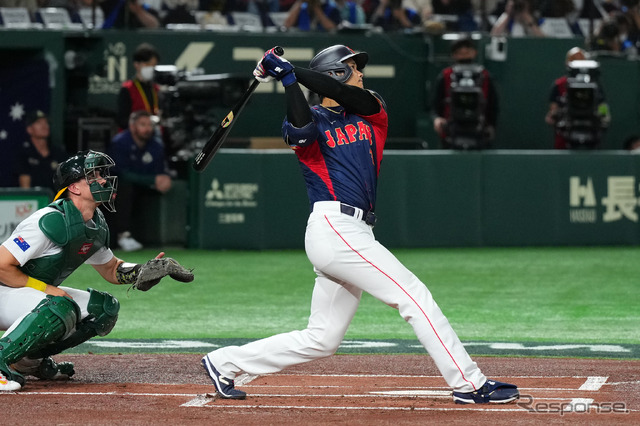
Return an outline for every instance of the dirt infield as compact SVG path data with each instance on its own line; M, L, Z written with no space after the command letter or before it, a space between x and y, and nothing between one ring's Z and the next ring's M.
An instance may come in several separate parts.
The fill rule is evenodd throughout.
M518 384L522 397L517 404L468 406L452 404L450 392L430 358L418 355L339 355L291 368L279 374L258 377L238 387L250 394L245 401L219 400L200 363L201 355L183 354L178 355L64 355L56 357L57 361L74 361L77 373L70 381L41 381L31 378L21 392L0 394L3 423L21 425L81 424L88 425L125 424L129 425L178 424L210 425L215 423L251 425L289 424L367 424L482 423L556 424L565 423L614 424L640 424L640 361L576 359L474 357L484 373L492 378ZM250 378L240 377L237 382Z

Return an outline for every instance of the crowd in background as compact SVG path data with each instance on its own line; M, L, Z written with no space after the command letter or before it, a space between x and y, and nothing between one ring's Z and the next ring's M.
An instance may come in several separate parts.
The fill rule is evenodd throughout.
M563 19L577 36L588 36L578 23L579 19L595 19L598 25L592 28L592 49L620 52L631 51L636 52L639 41L640 15L640 0L378 0L101 0L0 0L0 7L27 7L35 22L39 8L50 7L64 8L74 17L81 8L99 8L102 16L102 28L160 28L178 24L193 24L234 25L233 12L251 13L260 16L261 26L274 26L283 31L333 31L340 28L366 25L378 27L386 31L424 31L435 33L450 31L485 31L495 35L526 36L547 36L540 27L546 19ZM283 18L278 22L272 17L279 13Z

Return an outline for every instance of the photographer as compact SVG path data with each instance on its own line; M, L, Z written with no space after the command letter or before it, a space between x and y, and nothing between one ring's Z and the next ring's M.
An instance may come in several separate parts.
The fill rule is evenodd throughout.
M535 16L536 12L535 8L531 0L507 0L504 12L499 16L491 30L491 36L507 35L514 36L529 36L544 37L544 34L540 28L538 20Z
M498 113L498 102L497 93L490 75L482 66L474 63L477 56L477 51L474 41L467 37L463 37L452 44L451 55L455 65L445 68L440 74L435 86L435 95L433 101L433 109L435 116L433 122L434 130L440 135L442 147L446 149L478 149L487 148L494 136Z
M566 56L567 74L555 80L551 89L549 109L545 117L545 122L555 128L554 149L589 148L596 148L600 142L601 134L608 125L610 121L609 109L602 89L597 80L597 63L593 61L586 61L587 55L585 51L577 46L567 52ZM590 72L578 69L573 65L580 64L591 65ZM571 93L577 93L572 98Z

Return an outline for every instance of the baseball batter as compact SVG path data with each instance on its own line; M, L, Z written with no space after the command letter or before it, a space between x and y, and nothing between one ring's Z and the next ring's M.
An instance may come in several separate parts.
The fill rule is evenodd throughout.
M19 224L12 234L0 247L0 330L6 330L0 341L0 391L13 391L21 389L25 382L24 375L31 375L43 379L70 378L74 373L73 363L56 363L51 356L78 345L95 336L108 334L116 324L119 311L119 303L111 294L89 288L85 291L59 285L77 268L84 263L91 264L104 279L114 284L127 284L146 291L167 275L182 281L192 281L193 274L162 254L142 265L124 262L116 257L108 247L109 231L99 205L113 212L117 181L108 171L114 164L110 157L94 150L77 154L59 165L54 177L59 199L34 213Z
M285 59L268 50L254 72L257 79L264 82L274 78L282 83L286 91L287 115L283 124L283 137L296 153L307 188L311 212L308 220L305 238L306 253L317 275L312 296L309 321L306 329L277 335L244 345L220 348L204 356L202 362L221 398L244 399L247 393L235 388L233 379L242 372L257 375L277 372L289 366L332 355L338 348L357 309L363 290L395 309L413 328L418 339L431 356L453 392L453 399L459 403L507 403L520 397L516 386L487 379L472 360L424 284L375 239L373 229L375 222L376 190L387 132L388 118L385 103L377 93L364 89L362 71L368 61L368 53L355 51L343 45L336 45L323 50L313 58L308 69L294 67ZM320 95L322 104L309 108L299 84Z

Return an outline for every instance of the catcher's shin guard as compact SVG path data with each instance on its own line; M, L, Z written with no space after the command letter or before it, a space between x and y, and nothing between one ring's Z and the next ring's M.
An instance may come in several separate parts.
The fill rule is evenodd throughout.
M65 350L76 346L98 335L105 336L112 330L116 323L118 316L120 306L118 300L108 293L99 291L90 288L86 290L90 293L87 309L89 315L78 323L74 332L64 340L52 343L42 348L36 352L30 352L29 356L33 358L43 358L60 353Z
M72 331L80 314L79 306L71 299L66 297L48 295L12 329L0 339L0 369L8 374L9 378L22 384L24 380L21 375L7 366L19 360L29 353L37 351L51 343L63 338Z

